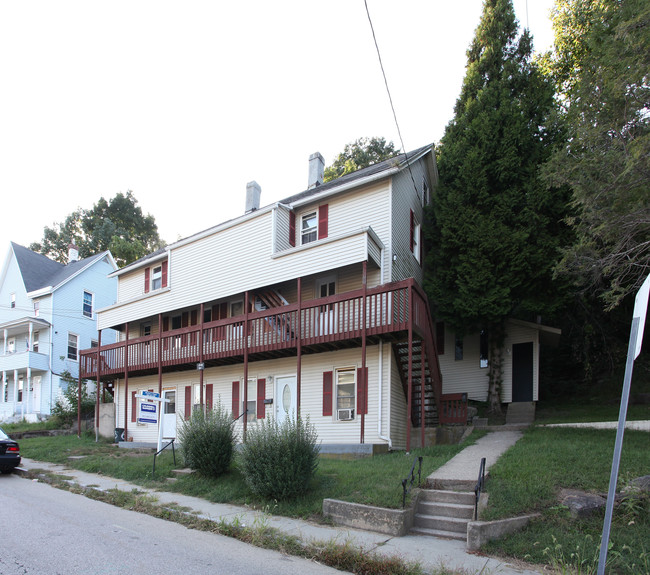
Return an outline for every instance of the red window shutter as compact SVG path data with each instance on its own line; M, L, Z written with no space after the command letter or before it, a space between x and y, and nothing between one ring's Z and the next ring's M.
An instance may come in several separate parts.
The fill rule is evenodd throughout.
M332 416L333 394L333 371L327 371L323 373L323 416Z
M239 381L232 381L232 411L233 419L237 419L239 416L239 404L240 386Z
M366 366L365 370L358 368L357 373L357 415L367 414L367 397L368 387L367 383L368 369Z
M198 321L198 311L196 310L192 310L190 316L190 325L197 325Z
M411 210L410 213L410 250L413 251L414 247L414 243L415 221L415 216L413 210Z
M211 317L211 321L215 321L219 319L220 319L219 312L219 306L215 303L212 307Z
M292 210L289 215L289 244L294 247L296 243L296 215Z
M328 237L328 203L323 205L319 206L318 215L318 239L323 239Z
M161 286L163 287L167 287L168 281L168 261L164 261L162 262L161 271Z
M225 319L227 316L227 307L228 307L226 302L220 304L219 309L219 319Z
M206 384L205 394L206 396L206 407L209 412L213 409L213 384Z
M136 422L137 416L137 400L136 395L137 391L132 391L131 394L132 401L131 410L131 422Z
M189 312L183 312L182 315L181 327L183 328L188 327L189 323Z
M162 328L163 332L165 332L169 331L169 317L164 317L163 320L162 324Z
M144 293L149 293L150 289L150 268L146 268L145 270L144 281Z
M185 386L184 411L184 415L186 420L190 419L192 406L191 396L192 396L192 386Z
M265 399L266 381L265 379L259 379L257 382L257 418L260 419L265 418L265 406L264 401Z

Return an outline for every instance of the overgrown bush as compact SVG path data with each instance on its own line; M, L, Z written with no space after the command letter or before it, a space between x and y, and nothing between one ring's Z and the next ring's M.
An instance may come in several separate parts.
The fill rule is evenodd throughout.
M179 440L181 444L181 449L186 465L207 476L218 477L228 470L232 461L236 436L234 429L234 424L231 414L218 402L214 408L205 413L201 410L194 411L189 419L184 421L179 431Z
M61 379L66 382L65 388L57 399L52 409L52 416L56 417L63 424L71 424L77 420L78 415L79 393L79 383L68 371L61 373ZM85 420L94 418L96 403L96 398L88 392L86 380L81 380L81 417Z
M248 485L253 492L263 497L278 500L288 500L305 492L317 468L320 448L317 444L317 434L314 427L307 419L287 417L281 424L271 416L248 427L247 438L239 453L238 462L240 469Z

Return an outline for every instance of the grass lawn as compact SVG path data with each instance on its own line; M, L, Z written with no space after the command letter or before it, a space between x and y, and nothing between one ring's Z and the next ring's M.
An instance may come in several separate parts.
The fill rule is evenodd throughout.
M616 431L608 430L553 428L534 427L492 467L486 489L489 496L489 504L484 520L515 516L536 511L542 516L528 528L506 538L490 543L485 551L516 557L538 563L555 563L561 567L571 565L581 573L595 573L598 557L599 542L603 527L604 510L587 520L573 519L558 498L561 488L574 489L607 495ZM615 509L611 532L608 573L650 574L650 495L644 498L625 502ZM626 430L620 466L618 489L634 478L650 474L650 436L647 432Z
M20 440L21 452L25 458L62 464L85 471L127 480L146 487L163 489L203 498L210 501L253 506L286 516L319 518L324 498L332 498L396 509L402 505L402 480L408 476L415 457L423 456L422 480L464 448L485 434L475 431L463 445L443 445L414 450L407 456L403 451L359 459L335 459L321 456L317 472L308 494L290 502L269 501L258 498L251 493L235 463L225 475L215 479L194 474L180 477L174 484L167 481L174 467L171 451L167 450L156 459L156 472L153 476L153 456L151 450L120 449L105 441L95 442L94 435L47 437ZM182 455L177 451L177 468L182 466Z

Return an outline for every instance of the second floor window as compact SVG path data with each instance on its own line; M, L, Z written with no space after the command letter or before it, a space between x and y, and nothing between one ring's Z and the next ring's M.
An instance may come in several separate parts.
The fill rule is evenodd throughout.
M33 302L34 310L34 315L35 317L39 317L40 313L40 302L37 300Z
M10 304L12 309L16 307L16 295L17 294L13 293L11 295L11 304Z
M37 353L38 353L39 349L39 332L34 332L32 338L32 350Z
M93 296L90 292L84 291L83 294L83 314L85 317L92 318L93 316Z
M152 269L151 284L151 289L154 290L160 289L162 286L162 266L157 266Z
M301 243L306 244L317 240L318 223L317 212L314 211L302 216L301 221Z
M67 358L71 360L77 361L78 357L78 335L70 333L68 335Z

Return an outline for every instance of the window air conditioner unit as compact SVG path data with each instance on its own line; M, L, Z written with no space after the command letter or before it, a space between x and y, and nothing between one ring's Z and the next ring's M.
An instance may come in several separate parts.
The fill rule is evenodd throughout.
M339 409L337 412L337 416L338 420L353 420L354 418L354 409Z

